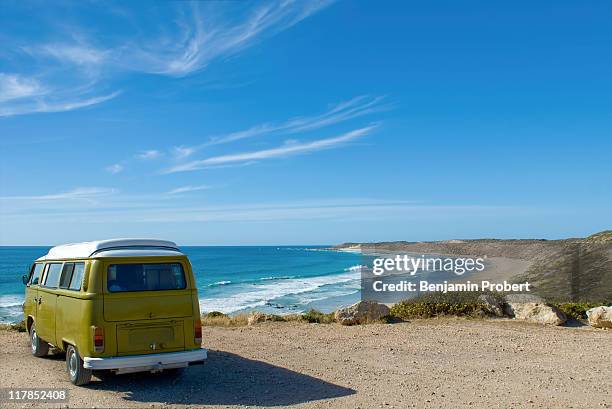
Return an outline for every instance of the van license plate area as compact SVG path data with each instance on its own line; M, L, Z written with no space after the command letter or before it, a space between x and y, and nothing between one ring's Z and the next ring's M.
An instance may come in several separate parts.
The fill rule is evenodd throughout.
M168 352L179 349L184 348L184 335L182 322L175 322L158 325L150 325L144 326L136 324L132 325L126 324L117 326L118 354L143 353L153 353Z

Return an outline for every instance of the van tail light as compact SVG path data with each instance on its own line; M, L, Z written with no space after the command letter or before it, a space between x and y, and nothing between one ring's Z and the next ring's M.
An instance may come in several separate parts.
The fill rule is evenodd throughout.
M104 350L104 335L103 328L101 327L94 326L93 329L93 335L94 351L97 352L103 352Z
M202 341L202 324L200 319L196 319L194 322L194 343L198 345L200 345Z

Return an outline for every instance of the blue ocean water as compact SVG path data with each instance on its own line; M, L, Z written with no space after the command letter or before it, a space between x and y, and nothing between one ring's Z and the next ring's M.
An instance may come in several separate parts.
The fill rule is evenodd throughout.
M181 248L190 258L197 281L202 312L215 311L234 313L255 309L261 311L282 314L305 311L311 307L330 312L337 307L355 302L359 298L360 280L359 264L363 262L360 254L324 250L323 246L278 247L274 246L250 247L212 247L186 246ZM50 247L0 247L0 322L15 322L22 319L21 304L23 300L24 287L20 277L28 272L33 260L45 254Z

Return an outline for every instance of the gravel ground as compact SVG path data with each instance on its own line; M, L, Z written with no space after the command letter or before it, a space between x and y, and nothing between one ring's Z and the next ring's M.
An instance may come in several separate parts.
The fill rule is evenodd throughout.
M96 378L87 387L74 387L68 382L62 354L38 359L30 355L27 334L0 330L0 386L5 387L49 387L70 389L70 407L148 407L192 405L198 407L273 407L294 406L302 408L427 408L450 407L491 408L612 408L612 331L565 327L546 327L505 320L432 319L396 324L344 327L336 325L289 323L266 323L251 327L231 328L204 328L205 345L211 350L206 365L191 367L178 377L156 374L134 374Z

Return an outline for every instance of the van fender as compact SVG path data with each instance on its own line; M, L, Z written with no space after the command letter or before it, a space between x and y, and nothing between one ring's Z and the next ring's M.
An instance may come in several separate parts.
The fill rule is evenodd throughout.
M65 352L70 344L72 346L78 351L79 350L75 342L72 340L66 338L62 338L61 341L60 345L56 346L56 348L61 349L61 351Z
M26 327L28 334L30 334L30 330L32 325L35 321L33 316L32 315L28 315L28 316L26 319Z

